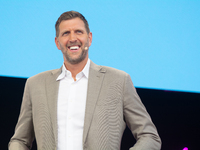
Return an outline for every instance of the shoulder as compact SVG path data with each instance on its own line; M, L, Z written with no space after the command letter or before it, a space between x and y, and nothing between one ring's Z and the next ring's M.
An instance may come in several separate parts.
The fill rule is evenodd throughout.
M125 71L110 67L106 66L97 65L92 62L91 65L91 67L92 69L100 72L105 73L105 75L118 76L129 76L128 73L125 72Z
M106 66L102 66L102 68L106 70L107 73L116 74L116 75L120 75L124 76L125 74L125 76L128 75L125 71L114 68Z
M56 79L61 72L61 68L59 69L50 70L43 72L42 72L31 77L27 79L27 82L34 83L42 82L48 78L50 76L54 76Z

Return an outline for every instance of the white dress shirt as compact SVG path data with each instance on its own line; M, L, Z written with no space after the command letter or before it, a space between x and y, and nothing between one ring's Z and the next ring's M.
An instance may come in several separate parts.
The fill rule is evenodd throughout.
M58 76L57 80L60 81L58 94L57 111L58 134L58 150L82 150L83 129L84 125L85 110L87 93L88 78L89 72L90 60L88 59L87 63L82 71L76 75L76 82L72 77L71 72L66 69L64 63L62 69L62 73Z

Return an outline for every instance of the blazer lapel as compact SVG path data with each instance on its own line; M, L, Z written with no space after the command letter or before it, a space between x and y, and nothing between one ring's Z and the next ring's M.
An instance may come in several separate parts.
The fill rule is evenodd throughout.
M47 101L48 104L51 120L52 125L55 141L56 146L55 144L56 147L57 145L57 101L58 95L59 81L56 81L57 77L60 75L62 69L57 69L59 70L53 70L51 74L52 75L49 75L46 79L46 85Z
M101 87L103 80L105 71L106 72L102 67L95 64L91 61L89 73L88 89L87 93L87 97L85 115L84 125L83 138L83 142L85 143L90 126L92 121L93 115L101 88ZM60 70L56 70L52 71L51 75L49 75L46 79L46 83L47 101L51 118L52 125L55 141L56 147L57 145L58 140L57 133L57 101L58 95L59 81L56 81L57 78L60 74L62 70L63 69L58 69Z
M104 76L105 71L102 67L95 64L91 61L89 73L88 87L87 94L86 108L85 113L84 127L83 136L83 143L85 143L87 136L92 120L94 112L98 98L101 88L102 83Z

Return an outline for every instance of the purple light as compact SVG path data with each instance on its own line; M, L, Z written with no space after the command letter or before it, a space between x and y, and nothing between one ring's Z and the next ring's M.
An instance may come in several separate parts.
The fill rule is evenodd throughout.
M186 147L182 150L188 150L188 148Z

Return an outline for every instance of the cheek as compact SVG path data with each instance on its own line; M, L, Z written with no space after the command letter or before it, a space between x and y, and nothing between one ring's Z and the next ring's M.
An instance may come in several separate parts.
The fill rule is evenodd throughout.
M67 40L65 39L64 39L61 41L62 45L66 45L67 44Z
M63 45L67 44L68 40L69 41L67 37L61 37L60 39L60 43Z
M66 48L68 43L66 41L62 41L62 43L60 43L60 47L65 49Z
M91 44L89 39L88 38L83 40L85 41L81 43L84 43L84 45L90 46Z

